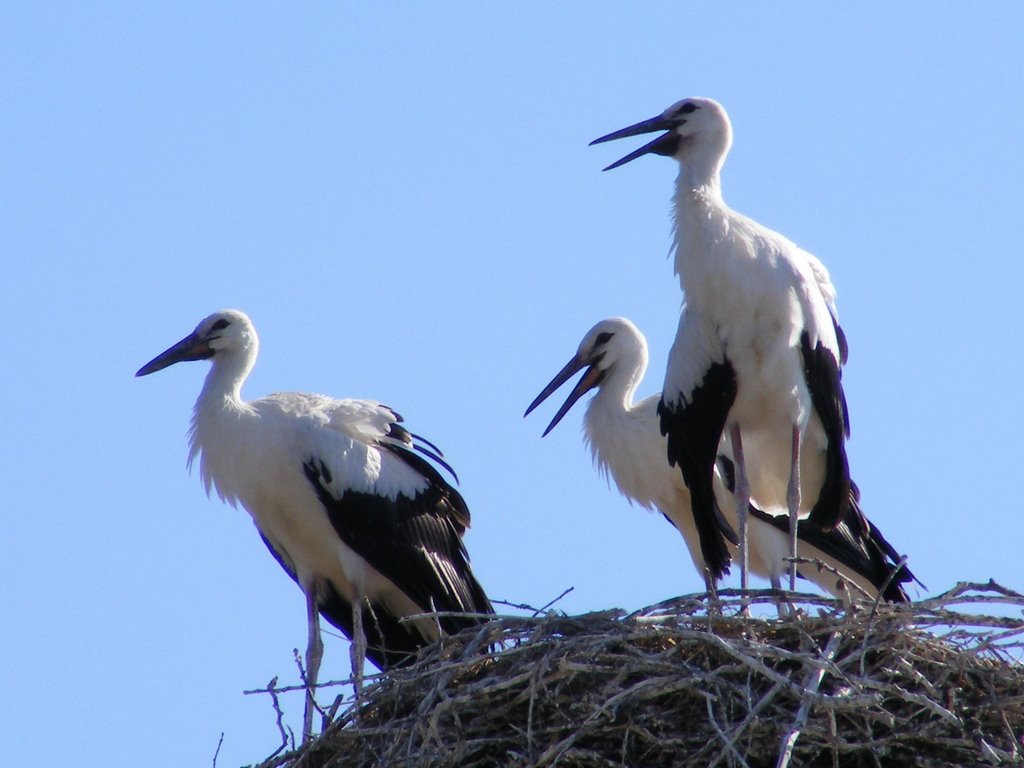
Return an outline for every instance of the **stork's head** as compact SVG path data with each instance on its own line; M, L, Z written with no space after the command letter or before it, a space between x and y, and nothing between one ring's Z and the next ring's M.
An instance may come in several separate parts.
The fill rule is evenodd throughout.
M603 169L610 170L650 153L673 157L682 163L703 158L717 167L728 152L732 141L732 131L729 119L723 107L713 100L704 98L687 98L673 104L659 115L593 140L590 145L658 131L666 131L662 135Z
M604 388L614 390L622 398L630 397L646 368L648 355L646 340L634 324L626 318L611 318L599 322L585 335L573 357L551 381L525 411L525 417L578 371L587 368L586 373L582 376L548 426L543 434L547 435L582 396L593 388Z
M137 371L136 376L143 376L156 372L179 362L211 359L216 360L234 357L252 361L258 348L258 338L251 322L246 314L237 310L222 310L207 317L200 322L192 333L160 354Z

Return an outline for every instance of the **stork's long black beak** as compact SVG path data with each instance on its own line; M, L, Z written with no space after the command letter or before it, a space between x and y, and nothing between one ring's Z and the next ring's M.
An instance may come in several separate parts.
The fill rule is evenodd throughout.
M210 358L214 353L209 344L209 339L200 337L196 333L192 333L163 352L140 368L135 375L141 377L159 371L176 363L185 361L204 360Z
M533 401L524 414L524 418L528 415L541 403L577 372L586 366L590 366L570 393L567 399L555 415L543 433L542 437L547 435L560 421L576 402L581 397L587 392L600 384L606 373L597 366L601 356L594 360L585 360L576 355L568 362Z
M665 156L672 156L677 151L680 139L675 130L679 125L683 124L685 120L667 118L662 114L608 134L590 142L591 146L601 143L662 130L666 133L604 168L604 172L616 168L646 154L653 153Z

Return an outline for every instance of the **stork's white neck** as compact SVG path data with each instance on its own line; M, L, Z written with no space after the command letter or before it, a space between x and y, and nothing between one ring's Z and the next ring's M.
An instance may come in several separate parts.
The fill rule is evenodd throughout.
M694 276L687 276L687 263L705 263L709 255L708 244L717 241L726 235L728 228L728 208L724 202L722 195L720 164L713 169L687 164L681 166L673 199L674 271L680 278L684 293L688 282L694 280Z
M639 403L634 402L635 391L646 369L647 356L645 347L634 351L639 356L619 359L588 405L584 421L585 438L595 464L601 473L611 478L622 493L632 501L650 509L654 499L651 488L645 485L645 474L665 456L654 410L655 402L650 398Z
M232 352L216 356L194 408L189 438L190 444L188 462L189 468L201 453L200 471L202 481L208 495L215 484L220 497L231 504L237 503L238 491L231 472L223 464L224 452L217 449L222 445L232 445L239 436L234 430L249 420L242 417L253 410L241 398L241 388L255 362L255 351L250 349L244 353Z
M585 428L593 449L600 453L604 444L618 432L615 423L627 417L633 407L635 394L648 365L648 354L646 345L640 338L625 347L617 349L618 358L607 370L604 378L595 394L588 403L585 418Z
M680 169L676 180L677 196L685 191L715 196L721 201L721 171L724 161L724 155L699 152L692 152L680 161Z
M241 387L254 366L256 355L253 349L224 351L219 353L212 359L212 366L208 373L196 404L198 410L205 410L207 403L216 407L226 402L241 403Z
M647 366L647 354L640 356L639 352L634 358L618 360L612 368L608 370L598 391L591 400L590 407L597 405L601 407L625 411L631 407L634 401L635 394Z

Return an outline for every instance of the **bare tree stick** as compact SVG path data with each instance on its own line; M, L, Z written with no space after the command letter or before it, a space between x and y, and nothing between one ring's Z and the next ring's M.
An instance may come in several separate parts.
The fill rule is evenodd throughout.
M818 691L825 674L824 665L813 671L805 684L805 691L802 702L790 731L786 735L783 740L776 768L786 768L789 764L797 740L807 720L811 705L817 697ZM820 657L826 662L831 663L835 656L842 638L841 632L834 632Z
M217 761L221 747L223 743L224 737L224 732L221 732L215 752L213 757L212 764L213 768L216 768L217 764Z

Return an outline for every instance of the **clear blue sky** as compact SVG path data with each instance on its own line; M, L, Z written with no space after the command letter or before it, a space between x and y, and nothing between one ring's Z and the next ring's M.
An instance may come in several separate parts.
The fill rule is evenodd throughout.
M0 206L3 438L0 562L5 690L0 721L12 726L2 760L9 765L209 765L222 731L221 767L259 761L278 742L270 703L241 691L295 676L290 649L305 645L303 597L262 546L247 515L208 498L185 469L185 428L207 366L189 363L139 381L133 372L216 308L248 311L262 335L262 356L245 392L249 398L288 389L383 400L447 452L475 517L467 540L478 575L492 597L541 605L572 585L564 611L638 607L701 588L679 538L660 517L629 506L594 473L578 435L581 407L544 441L539 437L556 403L524 421L521 413L597 319L630 316L650 337L653 365L640 394L658 391L681 298L667 258L673 163L652 156L605 175L599 170L640 142L588 148L587 142L694 94L718 99L732 115L736 139L723 176L726 201L816 253L832 271L851 354L845 377L854 433L848 449L866 510L934 593L970 578L1024 588L1022 473L1021 341L1024 9L1020 4L549 4L482 5L102 4L8 2L0 10ZM323 676L348 674L348 643L328 638ZM291 725L299 727L301 697L286 701Z

